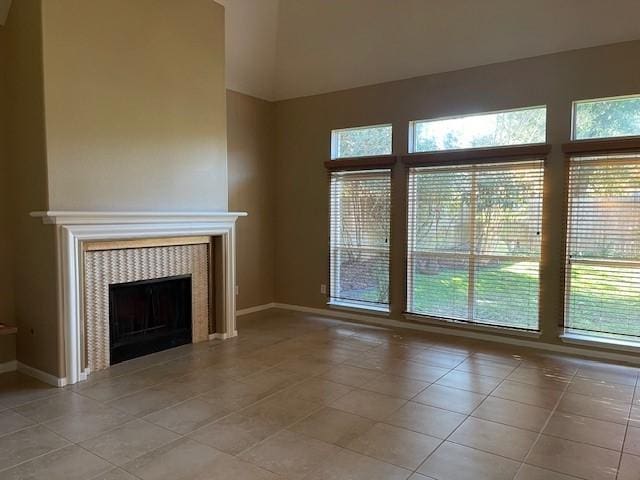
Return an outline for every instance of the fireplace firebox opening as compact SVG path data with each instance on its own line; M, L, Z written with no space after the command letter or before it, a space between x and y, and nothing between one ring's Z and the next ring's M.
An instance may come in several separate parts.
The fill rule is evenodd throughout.
M109 285L109 323L110 365L192 342L192 285L191 274Z

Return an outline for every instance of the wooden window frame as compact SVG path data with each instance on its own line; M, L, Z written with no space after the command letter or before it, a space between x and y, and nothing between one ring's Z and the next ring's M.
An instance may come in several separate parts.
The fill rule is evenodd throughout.
M397 155L382 155L380 156L369 156L345 158L325 161L324 164L325 168L330 172L342 171L363 170L393 168L397 161Z
M415 153L404 155L401 158L404 165L408 167L435 166L464 165L490 163L503 163L511 161L517 162L529 158L546 158L551 151L551 145L546 143L544 144L536 144L517 146L496 147L429 152Z
M601 154L630 153L636 153L640 152L640 136L635 137L630 137L606 139L598 139L576 140L562 144L562 150L567 158L578 156L587 156Z

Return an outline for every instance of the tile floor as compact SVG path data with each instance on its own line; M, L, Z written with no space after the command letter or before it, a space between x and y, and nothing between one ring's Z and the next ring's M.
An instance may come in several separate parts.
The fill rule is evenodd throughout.
M17 373L0 375L0 479L102 480L309 479L391 480L395 479L476 480L625 480L640 479L640 391L637 368L464 339L345 323L325 317L273 310L240 319L240 337L228 341L189 345L128 362L91 375L89 381L59 390Z

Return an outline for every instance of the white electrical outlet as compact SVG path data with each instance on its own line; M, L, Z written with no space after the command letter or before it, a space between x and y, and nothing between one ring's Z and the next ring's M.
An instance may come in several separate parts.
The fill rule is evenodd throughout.
M325 284L321 284L320 287L320 293L322 294L326 294L326 286Z

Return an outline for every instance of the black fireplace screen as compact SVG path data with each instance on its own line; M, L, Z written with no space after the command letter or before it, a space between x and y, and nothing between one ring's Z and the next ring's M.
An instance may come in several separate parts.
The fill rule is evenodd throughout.
M110 365L130 359L192 342L192 311L191 274L165 278L117 284L109 285Z

